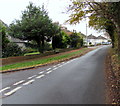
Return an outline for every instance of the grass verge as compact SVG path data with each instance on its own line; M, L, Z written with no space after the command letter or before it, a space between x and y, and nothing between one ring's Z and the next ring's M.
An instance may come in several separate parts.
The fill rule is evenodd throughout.
M9 65L6 65L2 67L2 71L9 70L18 69L23 68L36 66L48 63L52 62L66 59L74 56L79 55L83 53L89 49L90 48L84 48L82 49L81 49L77 51L72 52L65 54L58 55L54 57L43 58L43 59L31 61L18 63Z

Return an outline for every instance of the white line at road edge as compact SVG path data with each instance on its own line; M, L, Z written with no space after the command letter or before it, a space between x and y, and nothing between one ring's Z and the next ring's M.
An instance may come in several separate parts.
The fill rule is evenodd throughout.
M57 64L57 66L61 65L62 64Z
M14 93L21 88L23 87L18 87L14 89L9 92L4 94L4 95L8 96Z
M57 67L62 67L64 65L60 65Z
M38 79L44 77L46 75L41 75L39 76L35 77Z
M10 89L10 87L7 87L2 89L1 88L0 93L8 89Z
M14 84L12 85L17 85L22 83L26 80L20 80L22 81L17 82Z
M33 80L29 80L29 81L23 84L23 85L27 85L35 81L34 78Z
M68 62L65 63L67 64L71 62L72 61L68 61Z

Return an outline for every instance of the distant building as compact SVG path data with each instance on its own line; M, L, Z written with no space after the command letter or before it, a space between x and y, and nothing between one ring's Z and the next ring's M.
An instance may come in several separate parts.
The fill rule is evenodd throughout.
M91 34L91 35L88 36L84 38L84 43L85 41L87 45L92 45L103 44L107 44L109 39L106 38L102 36L99 36L97 37Z
M24 41L13 37L9 35L8 34L8 39L12 42L16 44L23 49L25 49L26 48L25 43L29 41Z
M71 35L73 32L70 31L66 28L68 27L61 26L61 30L65 32L67 35Z
M106 38L102 36L98 36L97 39L97 43L103 44L108 42L108 38L107 40Z

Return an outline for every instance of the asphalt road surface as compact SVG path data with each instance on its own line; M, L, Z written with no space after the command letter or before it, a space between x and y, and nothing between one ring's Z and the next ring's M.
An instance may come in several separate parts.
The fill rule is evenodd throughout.
M3 104L104 104L105 102L105 95L104 66L104 62L109 46L103 46L99 48L92 51L81 57L57 64L40 68L29 70L3 74L2 79L3 88L0 90L1 97Z

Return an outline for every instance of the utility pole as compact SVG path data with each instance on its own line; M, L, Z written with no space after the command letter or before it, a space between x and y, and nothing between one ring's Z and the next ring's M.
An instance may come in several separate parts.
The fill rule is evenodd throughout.
M88 46L87 34L87 20L85 16L86 26L86 45Z

